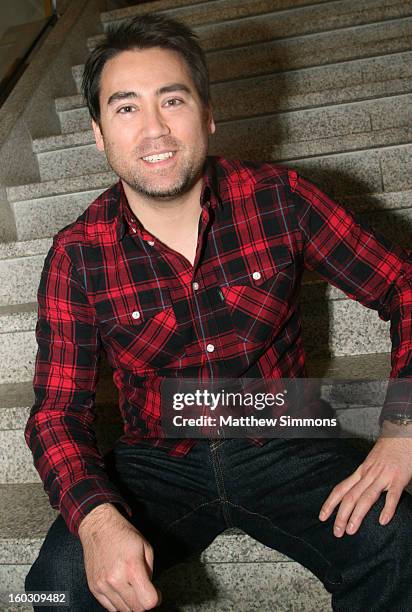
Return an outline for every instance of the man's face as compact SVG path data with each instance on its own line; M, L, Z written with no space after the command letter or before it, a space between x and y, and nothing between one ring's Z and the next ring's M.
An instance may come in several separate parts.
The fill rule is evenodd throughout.
M92 122L98 149L105 151L109 164L117 175L137 193L147 197L167 200L189 191L200 178L207 153L209 133L213 133L215 128L211 112L202 104L184 60L176 52L155 47L151 49L124 51L106 63L102 72L100 86L100 105L101 113L100 126Z

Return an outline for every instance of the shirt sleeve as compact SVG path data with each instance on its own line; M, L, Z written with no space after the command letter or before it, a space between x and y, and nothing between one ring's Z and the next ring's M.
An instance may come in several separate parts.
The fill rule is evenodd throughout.
M343 291L347 296L376 311L382 320L390 321L391 353L391 369L387 395L379 419L380 425L388 415L403 418L412 418L412 324L412 259L411 252L403 249L372 229L365 221L327 196L313 184L299 176L294 170L288 170L289 181L299 226L305 267L316 272L330 283Z
M32 452L35 466L43 482L52 507L60 511L70 531L76 535L81 521L94 507L106 502L117 504L130 515L130 509L106 474L103 459L98 450L94 431L92 425L95 415L95 392L98 376L98 364L101 347L99 334L95 321L94 310L89 304L82 280L75 270L65 250L56 239L46 258L38 291L38 318L36 333L38 347L34 379L35 403L31 411L25 430L26 441Z

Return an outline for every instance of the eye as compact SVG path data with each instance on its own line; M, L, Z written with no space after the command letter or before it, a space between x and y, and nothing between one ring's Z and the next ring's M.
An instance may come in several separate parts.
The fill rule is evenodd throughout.
M178 98L174 98L170 99L165 102L165 106L169 106L173 107L180 106L182 103L183 105L183 100L182 100Z
M127 114L135 111L135 107L129 105L127 106L122 107L116 112L123 114Z

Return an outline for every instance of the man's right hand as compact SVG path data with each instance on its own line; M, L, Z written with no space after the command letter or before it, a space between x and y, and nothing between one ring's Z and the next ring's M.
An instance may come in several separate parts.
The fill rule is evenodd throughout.
M155 608L161 603L161 594L151 582L153 570L153 550L151 545L138 530L134 528L128 520L124 518L112 504L104 503L93 509L82 521L79 528L79 536L83 547L85 568L90 591L103 607L112 612L141 612Z

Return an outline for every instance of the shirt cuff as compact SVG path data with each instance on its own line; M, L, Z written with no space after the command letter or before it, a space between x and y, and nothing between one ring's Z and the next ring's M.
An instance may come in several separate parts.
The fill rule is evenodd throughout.
M381 427L384 420L389 417L393 417L401 419L412 419L412 378L399 378L395 379L389 379L384 404L379 417L379 424Z
M120 506L120 509L124 509L128 516L132 516L132 510L111 482L104 479L93 477L86 477L75 483L68 489L64 493L61 499L59 509L62 516L66 523L69 530L72 534L77 536L80 523L91 510L104 503L111 503Z

